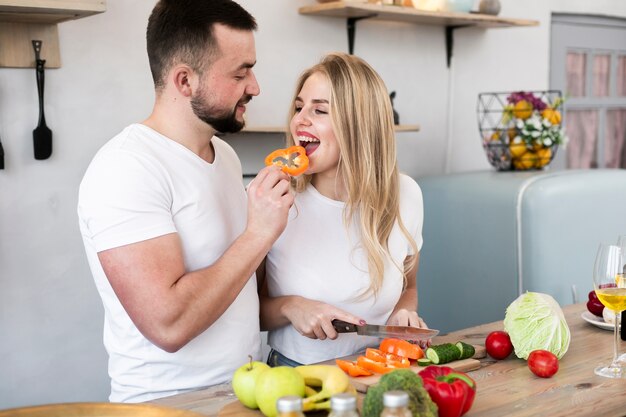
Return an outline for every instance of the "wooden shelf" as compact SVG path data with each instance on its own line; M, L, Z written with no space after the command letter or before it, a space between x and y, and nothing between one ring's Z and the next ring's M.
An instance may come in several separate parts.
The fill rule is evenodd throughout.
M254 126L252 127L247 127L242 130L241 133L286 133L286 128L282 126ZM397 125L393 127L396 132L416 132L420 130L420 126L416 124L410 125Z
M35 58L31 41L35 39L42 40L42 59L46 60L45 68L57 68L61 67L57 24L65 21L79 19L106 11L106 0L0 0L0 53L0 67L29 68L35 68Z
M370 19L399 22L445 27L447 67L450 67L453 45L453 33L455 29L471 26L486 28L494 28L536 26L540 23L534 20L504 18L490 15L469 13L425 11L410 7L387 5L382 5L371 3L359 3L338 1L301 7L299 13L305 15L343 18L347 18L348 50L351 55L354 49L354 40L357 20Z
M358 3L337 1L328 3L300 7L299 13L305 15L323 16L345 18L371 18L379 20L395 21L442 26L476 26L488 28L524 26L536 26L540 22L532 20L513 19L481 14L448 12L435 12L419 10L411 7L384 5L369 3Z
M242 133L286 133L286 128L283 126L252 126L250 127L245 127L242 131Z

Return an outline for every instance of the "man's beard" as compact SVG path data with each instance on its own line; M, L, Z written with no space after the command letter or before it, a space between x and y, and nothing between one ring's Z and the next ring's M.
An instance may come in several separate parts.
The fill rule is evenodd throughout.
M203 92L199 90L199 94L195 95L191 100L191 106L194 113L198 118L214 128L216 130L221 133L234 133L240 131L245 125L245 121L239 121L236 117L237 106L248 102L253 98L249 94L240 100L232 111L218 109L207 104L201 97L203 96Z

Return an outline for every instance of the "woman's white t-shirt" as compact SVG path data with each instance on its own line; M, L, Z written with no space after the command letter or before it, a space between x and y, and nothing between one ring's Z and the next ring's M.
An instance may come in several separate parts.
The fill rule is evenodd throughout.
M394 262L387 260L382 286L376 299L372 296L359 300L354 299L369 287L370 283L365 252L359 246L358 227L353 221L347 230L343 221L344 203L327 198L310 185L303 192L296 195L295 203L290 212L288 225L267 256L266 273L269 295L273 297L295 295L327 303L347 311L366 320L369 324L385 324L398 301L403 288L403 273L396 265L402 266L406 257L411 254L412 248L396 223L389 238L389 249ZM271 347L292 360L305 364L313 363L353 354L378 343L378 339L350 334L340 334L336 340L311 339L301 335L291 324L269 332L268 341ZM419 251L422 245L423 203L421 190L413 179L405 175L400 175L400 212L404 225L415 240Z
M248 355L259 361L261 354L258 314L259 309L255 274L251 277L232 304L214 324L175 353L169 353L157 347L144 337L133 323L113 291L98 259L97 252L177 232L182 244L186 271L192 271L211 266L246 228L247 198L243 184L240 161L231 147L215 136L211 139L215 153L214 163L208 163L182 145L141 124L133 124L109 141L97 154L88 168L80 187L78 209L80 227L90 267L105 309L104 344L109 356L109 373L112 387L110 400L114 402L142 402L229 381L237 368L248 361ZM156 299L144 309L159 309L161 300Z

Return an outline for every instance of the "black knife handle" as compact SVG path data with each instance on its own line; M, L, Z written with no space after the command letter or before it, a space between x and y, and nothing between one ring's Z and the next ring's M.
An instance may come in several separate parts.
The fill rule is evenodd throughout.
M621 337L622 340L626 341L626 329L625 331L626 323L626 311L622 311L621 314L621 327L620 331Z
M347 333L356 332L357 330L357 325L347 322L340 320L336 319L331 322L333 326L338 333Z

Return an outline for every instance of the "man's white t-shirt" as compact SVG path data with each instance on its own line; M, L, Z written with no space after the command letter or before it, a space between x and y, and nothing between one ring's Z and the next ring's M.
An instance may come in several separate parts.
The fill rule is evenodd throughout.
M78 209L80 227L90 267L105 309L104 344L109 356L109 372L112 389L110 397L111 402L142 402L228 381L236 369L248 360L248 354L258 361L261 355L258 315L259 309L255 275L251 277L234 302L213 325L175 353L168 353L154 345L139 332L118 300L98 260L97 253L104 250L142 241L171 233L178 233L183 248L186 271L192 271L212 265L245 229L247 213L247 199L242 180L241 163L232 148L216 136L211 139L216 154L213 163L208 163L187 148L142 124L132 124L101 148L88 168L80 187ZM159 309L161 300L155 299L144 309Z
M330 304L363 318L370 324L385 324L398 301L403 287L403 274L396 264L402 268L405 258L413 251L397 224L393 227L389 240L389 249L394 263L388 260L385 264L385 276L377 298L372 296L359 300L354 299L370 286L366 254L360 244L358 227L353 220L347 230L343 220L344 203L327 198L309 184L305 191L296 195L295 202L290 211L288 225L267 256L266 273L269 295L273 297L289 295L296 295ZM308 364L353 354L369 346L377 345L380 339L352 334L340 334L336 340L311 339L301 335L291 324L269 332L268 341L271 347L287 357L299 363ZM419 251L422 245L423 202L421 190L413 178L400 174L400 212L404 225L415 240Z

